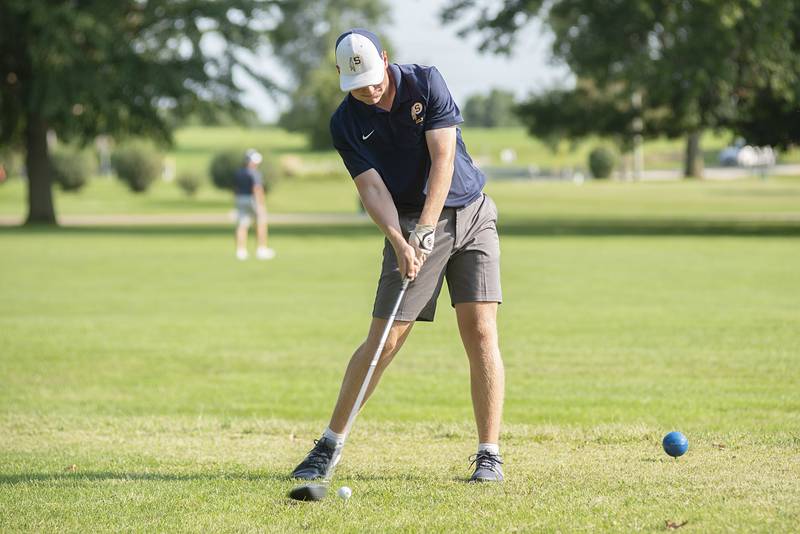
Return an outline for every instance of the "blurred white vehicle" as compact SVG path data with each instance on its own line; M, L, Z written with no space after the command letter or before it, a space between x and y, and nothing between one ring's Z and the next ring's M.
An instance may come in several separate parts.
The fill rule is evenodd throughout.
M760 147L748 145L740 138L732 145L727 147L720 152L719 159L720 164L724 166L735 166L751 168L756 167L770 167L775 165L776 161L775 151L769 146Z

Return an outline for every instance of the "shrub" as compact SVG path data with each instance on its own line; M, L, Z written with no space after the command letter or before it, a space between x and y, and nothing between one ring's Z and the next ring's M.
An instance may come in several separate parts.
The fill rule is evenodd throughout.
M232 191L235 173L244 164L244 151L227 151L216 154L211 162L209 170L213 184L220 189ZM273 165L266 155L263 160L258 169L262 176L265 193L268 193L271 189L277 174L277 166Z
M228 190L233 190L234 176L238 168L240 168L244 160L244 151L226 151L215 155L211 162L209 170L213 184L219 189Z
M597 147L589 154L589 166L592 176L597 179L603 179L608 178L613 170L616 163L614 153L606 147Z
M145 192L162 172L162 157L152 145L139 141L123 144L113 152L111 160L114 169L118 177L125 182L133 192Z
M63 191L76 192L82 188L88 181L89 177L95 172L95 166L91 155L84 151L78 151L61 148L53 151L50 157L52 166L54 181L60 186Z
M191 197L195 195L200 186L201 181L197 174L193 173L186 173L186 172L179 175L176 180L178 186L187 196Z

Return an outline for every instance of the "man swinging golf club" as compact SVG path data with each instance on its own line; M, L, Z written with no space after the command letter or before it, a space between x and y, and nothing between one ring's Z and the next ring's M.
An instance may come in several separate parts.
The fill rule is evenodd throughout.
M328 428L291 476L306 480L324 479L337 463L360 390L374 356L381 352L364 397L364 403L375 387L381 375L406 340L415 321L432 321L444 277L455 309L461 338L469 359L473 407L478 430L478 450L472 461L476 468L469 481L503 481L503 471L498 442L504 391L504 371L498 345L496 316L501 297L496 205L482 190L486 180L469 157L457 125L464 121L439 71L434 67L391 64L376 35L364 29L352 29L338 37L335 46L341 89L349 93L332 117L330 125L334 145L352 177L362 202L373 221L386 236L372 322L366 340L355 351L349 363ZM405 279L412 280L406 290Z

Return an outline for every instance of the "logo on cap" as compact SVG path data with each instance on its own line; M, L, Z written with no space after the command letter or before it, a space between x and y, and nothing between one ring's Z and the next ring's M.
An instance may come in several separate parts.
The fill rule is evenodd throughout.
M349 67L351 72L358 72L358 67L360 67L362 63L361 56L357 55L355 55L350 58L349 63Z

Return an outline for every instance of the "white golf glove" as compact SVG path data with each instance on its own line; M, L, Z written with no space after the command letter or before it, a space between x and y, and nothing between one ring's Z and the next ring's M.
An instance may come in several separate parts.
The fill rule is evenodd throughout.
M409 243L421 252L426 256L430 255L432 253L434 246L434 239L436 227L435 225L425 225L417 224L409 237Z

